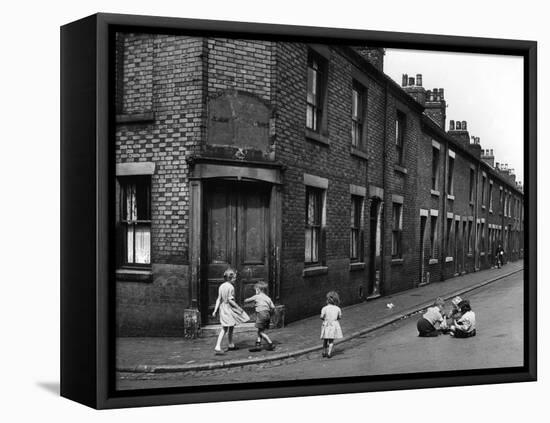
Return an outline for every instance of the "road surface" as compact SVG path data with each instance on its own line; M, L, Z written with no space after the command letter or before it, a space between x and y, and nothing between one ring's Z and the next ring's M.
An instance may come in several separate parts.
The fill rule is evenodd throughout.
M335 346L334 356L330 359L320 357L320 352L281 361L243 367L194 372L157 374L118 373L118 389L135 389L216 384L325 378L364 375L376 375L438 371L523 366L523 272L520 272L462 296L470 300L477 319L478 336L466 339L456 339L447 335L442 335L436 338L421 338L417 337L416 322L420 315L408 318L354 340ZM342 324L345 332L345 318Z

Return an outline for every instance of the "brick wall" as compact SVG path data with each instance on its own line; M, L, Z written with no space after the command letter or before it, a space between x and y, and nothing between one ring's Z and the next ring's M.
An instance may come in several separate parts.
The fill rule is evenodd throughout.
M201 78L203 41L199 38L162 35L125 34L124 40L124 58L122 96L123 114L128 115L130 120L116 125L116 163L141 162L155 162L155 170L151 183L152 219L151 243L152 247L152 283L118 281L117 286L117 326L119 333L128 335L151 334L161 335L180 333L183 327L183 308L188 306L188 246L189 212L188 168L185 157L200 147L204 108ZM132 117L151 112L153 116L145 121L132 121Z

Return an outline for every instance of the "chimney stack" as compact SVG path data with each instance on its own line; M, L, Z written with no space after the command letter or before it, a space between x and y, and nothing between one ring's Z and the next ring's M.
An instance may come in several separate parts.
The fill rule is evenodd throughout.
M444 130L446 126L446 103L444 97L444 88L434 88L427 93L427 101L425 105L425 114L433 120L439 126ZM422 83L422 75L421 79L420 83Z
M383 72L384 62L385 48L371 48L367 46L357 46L353 48L365 59L375 67L379 70Z
M493 151L492 149L486 149L482 150L482 154L481 159L485 162L490 166L494 168L495 167Z
M426 90L422 86L422 75L417 73L416 78L416 82L414 77L409 77L408 74L403 74L402 79L402 84L404 91L408 93L412 97L419 103L423 106L425 106L426 100Z
M454 120L450 120L449 129L449 131L454 131L455 129L455 124Z

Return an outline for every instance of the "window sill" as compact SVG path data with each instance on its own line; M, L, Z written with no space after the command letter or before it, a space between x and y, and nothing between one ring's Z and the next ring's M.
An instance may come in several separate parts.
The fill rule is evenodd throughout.
M466 256L468 258L472 258L473 256L473 254L471 253L467 253Z
M470 201L469 204L470 206L474 206L475 205L473 201Z
M454 258L452 257L446 257L445 260L446 263L451 262L455 261L454 260Z
M117 114L115 118L117 124L147 123L154 122L155 117L153 112L145 112L143 113Z
M432 196L436 196L439 197L440 195L440 191L431 189L430 191Z
M493 214L493 210L491 209L489 209L489 213L492 214Z
M447 194L447 199L453 201L455 200L455 196L451 194Z
M145 269L137 269L123 268L121 269L117 269L115 273L117 281L132 282L152 282L152 271Z
M350 262L350 266L349 270L351 271L364 270L365 268L365 263L363 262L352 262L351 264Z
M485 205L481 205L481 209L484 210L486 209L486 206Z
M320 143L320 144L328 146L329 144L328 136L326 136L306 128L305 131L305 135L306 139L314 141Z
M355 147L351 147L350 154L359 158L366 160L368 160L368 154L365 152Z
M328 267L326 266L314 266L310 267L307 267L303 269L303 273L302 275L303 277L307 277L319 275L323 275L328 273Z
M404 261L404 259L402 258L393 258L391 261L391 265L403 265Z
M408 174L408 170L404 167L398 164L394 164L394 170L401 173L405 175Z
M485 256L485 252L480 252L480 256L483 256L481 257Z
M433 259L429 259L429 265L438 264L439 260L435 258L431 258Z

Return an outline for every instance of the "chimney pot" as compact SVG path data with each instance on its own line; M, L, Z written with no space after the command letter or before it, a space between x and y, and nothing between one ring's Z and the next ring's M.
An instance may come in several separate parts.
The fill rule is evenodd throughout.
M456 130L461 130L462 126L461 127L461 123L460 121L456 121Z
M405 87L407 86L408 76L407 74L403 74L402 77L402 86Z
M450 120L450 125L449 129L450 131L454 131L455 129L455 124L454 120Z
M408 80L408 84L409 86L413 86L415 85L415 81L414 77L409 77Z
M493 156L493 149L490 150L490 155Z
M417 74L416 77L416 83L418 86L422 86L422 74Z
M467 129L467 123L466 121L462 121L462 129L465 130Z
M439 90L440 94L441 100L444 100L444 89L442 88L440 88L440 92Z

